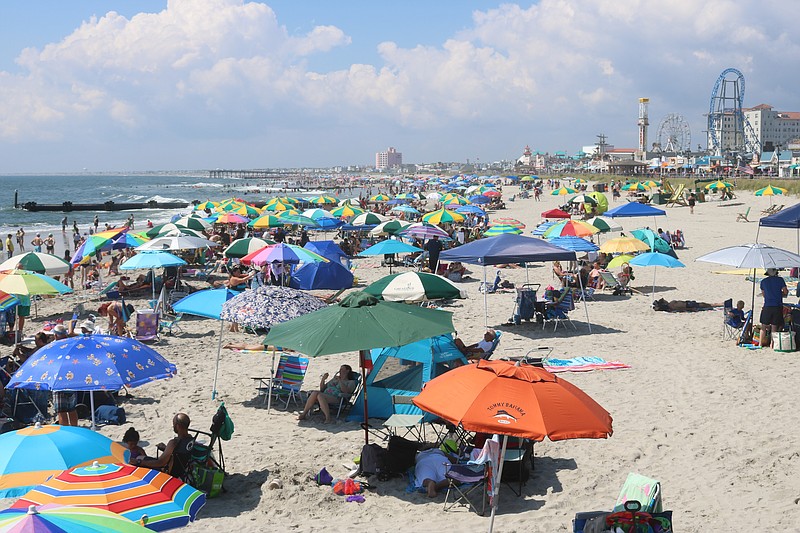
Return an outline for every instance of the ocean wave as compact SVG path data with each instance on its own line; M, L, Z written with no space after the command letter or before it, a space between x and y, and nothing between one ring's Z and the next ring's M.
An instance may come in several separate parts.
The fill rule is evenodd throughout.
M196 188L221 188L225 185L219 183L197 182L197 183L184 182L182 185L189 187Z
M189 201L181 198L176 198L164 197L159 195L155 195L145 200L147 202L151 201L155 201L160 203L177 202L184 202L189 203Z

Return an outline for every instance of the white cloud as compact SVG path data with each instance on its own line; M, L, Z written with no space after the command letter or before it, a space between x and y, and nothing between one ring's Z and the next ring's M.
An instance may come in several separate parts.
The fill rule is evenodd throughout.
M713 84L723 68L737 67L748 77L746 105L767 102L791 111L800 108L795 95L798 74L785 67L800 60L800 48L789 16L765 20L760 14L779 10L779 1L679 0L656 2L641 0L543 0L526 8L511 3L473 14L473 26L442 37L440 45L403 48L392 42L376 43L381 64L366 64L355 55L349 69L310 71L307 58L352 48L352 40L342 28L323 24L302 35L290 35L267 4L240 0L171 0L163 12L125 17L112 12L88 20L60 42L23 50L17 59L19 74L0 72L0 141L22 142L115 133L130 139L162 137L176 143L197 139L238 138L246 133L280 139L280 133L330 125L353 132L351 138L336 138L318 149L321 158L350 153L351 146L374 143L387 131L405 131L419 146L400 148L414 159L434 158L443 130L453 145L479 143L489 152L485 159L514 155L526 143L540 149L571 149L591 141L602 130L618 146L635 145L637 98L651 98L651 124L668 113L681 113L691 120L697 140ZM284 164L305 164L308 150L288 144L271 148Z

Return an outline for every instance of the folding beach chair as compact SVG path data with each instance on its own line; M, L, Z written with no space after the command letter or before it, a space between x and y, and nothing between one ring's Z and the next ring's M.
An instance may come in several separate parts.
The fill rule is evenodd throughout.
M751 207L748 207L746 211L743 213L738 213L737 215L736 222L742 221L747 222L751 222L748 218L749 214L751 210Z
M283 403L284 408L287 410L291 401L302 406L302 400L300 393L310 359L292 355L282 354L278 366L275 378L269 381L268 393L272 395L276 401Z
M423 423L424 417L423 413L401 413L397 412L397 405L413 405L414 396L400 395L392 395L392 415L384 422L384 426L387 430L387 436L395 435L405 438L410 435L420 442L424 442L424 427ZM401 436L398 431L404 431Z
M182 319L183 313L178 313L174 315L167 314L165 313L161 318L159 324L159 332L166 331L166 334L173 335L173 331L176 331L180 333L184 333L179 323Z
M547 303L544 317L543 330L550 321L554 323L554 331L556 331L559 323L566 321L576 330L578 329L571 320L568 313L574 309L573 289L567 287L562 290L561 296L556 300Z
M605 272L600 272L600 275L604 282L604 286L603 290L609 290L615 295L623 294L627 293L632 294L632 289L624 285L616 278L612 272L603 271Z
M486 502L488 494L493 492L492 481L493 472L499 460L500 446L499 441L495 439L487 439L476 458L465 464L450 464L444 477L449 481L445 497L444 508L445 512L457 505L463 505L470 509L474 509L477 513L477 509L472 500L473 495L477 490L481 498L481 516L485 513ZM456 496L453 501L449 503L450 495Z
M737 339L741 336L741 331L744 325L744 320L737 321L729 315L733 308L733 299L728 299L723 304L723 340L730 340Z
M160 323L159 318L159 313L156 311L148 309L149 310L136 310L136 327L135 334L132 336L137 340L143 342L160 340L159 333L159 327Z

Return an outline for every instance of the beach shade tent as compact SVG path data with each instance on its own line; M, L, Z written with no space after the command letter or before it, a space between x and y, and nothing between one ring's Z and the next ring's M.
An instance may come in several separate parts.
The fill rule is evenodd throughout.
M162 250L160 251L174 250L195 249L221 246L217 243L200 237L181 235L168 235L164 236L159 236L151 240L136 248L137 251L151 251Z
M172 378L177 372L176 366L150 347L132 338L97 334L91 334L72 337L48 344L41 348L16 370L6 388L60 391L91 391L92 428L95 429L94 391L117 391L125 387L134 388L156 380Z
M51 276L66 274L71 268L70 263L54 255L40 252L26 252L10 258L0 264L0 271L5 271L17 269L30 271Z
M45 505L17 509L11 508L0 511L0 532L17 532L27 531L41 533L59 532L106 533L149 533L151 530L120 515L106 510L90 507L51 505Z
M649 205L636 202L629 202L604 213L605 217L613 218L630 217L666 216L666 211L653 207Z
M751 309L753 309L756 289L756 280L755 271L759 269L800 267L800 255L785 250L760 243L749 243L725 248L706 254L695 259L700 262L707 262L741 268L753 269Z
M574 251L564 249L542 240L523 236L506 234L495 237L480 239L452 249L444 251L440 254L440 259L444 261L457 261L469 264L477 264L483 266L483 281L486 285L486 266L501 264L553 261L576 261L576 255ZM488 327L488 307L487 292L484 291L485 326ZM591 325L589 321L588 310L584 300L584 306L589 332L591 332Z
M571 194L576 194L577 190L569 187L563 186L562 186L557 189L553 190L550 194L552 195L559 196L565 196Z
M82 427L38 424L0 435L0 498L19 497L50 477L68 468L92 464L94 460L106 462L125 462L129 460L130 453L126 447L101 434Z
M565 236L559 237L548 238L548 242L559 247L578 252L590 252L599 250L599 247L595 244L581 237L571 236Z
M324 301L312 295L290 287L272 286L262 286L255 289L249 289L224 302L220 314L221 324L219 346L215 367L213 383L212 398L216 398L217 392L216 388L220 361L222 336L225 321L238 324L244 327L256 330L263 329L270 330L276 324L291 320L327 307ZM275 353L273 352L271 365L269 371L271 376L274 368ZM267 409L271 409L271 398Z
M12 505L12 508L26 509L31 505L59 505L93 507L109 511L144 525L148 530L159 531L182 527L195 520L197 513L205 504L205 494L169 474L148 468L124 464L102 464L95 461L92 465L72 468L58 474L33 489Z
M304 246L305 249L315 253L331 261L342 263L342 259L346 260L350 258L341 248L337 243L331 240L323 240L321 241L309 241Z
M513 225L501 224L496 224L490 226L483 234L484 237L491 237L500 235L505 234L520 234L524 232L518 227Z
M422 221L431 224L453 223L464 222L465 216L453 210L443 208L429 213L422 216Z
M512 362L479 360L476 365L465 365L443 374L431 380L412 402L424 411L430 413L466 430L503 436L498 465L493 473L490 523L488 531L492 531L502 477L503 463L509 436L539 441L547 437L553 441L580 438L607 438L613 434L612 418L607 411L583 391L569 382L541 368Z
M371 349L372 369L366 379L367 396L369 397L369 414L370 418L387 419L394 414L407 414L424 415L424 421L431 421L436 418L429 413L423 413L420 408L412 404L393 405L391 396L416 396L430 380L454 368L469 363L454 342L450 333L425 339L401 346ZM348 421L361 421L364 417L364 392L360 391L347 418Z
M288 285L292 288L304 290L314 290L323 289L336 290L349 288L353 286L354 276L352 272L337 260L332 260L328 262L318 262L306 263L298 269L292 274Z
M379 224L369 232L372 235L396 235L402 232L407 227L411 226L411 222L400 220L392 220Z
M354 217L349 223L353 226L372 226L380 224L391 220L390 217L385 216L377 213L371 212L364 212Z
M572 215L560 209L552 209L541 213L541 216L546 219L570 219Z
M392 302L382 301L362 291L353 291L339 303L274 326L265 338L264 343L291 349L311 357L358 351L363 383L366 383L367 350L392 346L401 346L424 339L453 332L452 313ZM368 403L368 392L364 394L364 420L365 442L369 440L368 423L369 410Z
M603 216L596 216L586 221L587 223L592 225L597 228L601 233L622 231L623 228L616 222L612 219L607 218Z
M246 256L249 254L262 249L265 247L276 243L274 240L250 237L234 240L223 252L223 256L230 258L241 258Z
M756 238L757 242L761 227L783 228L796 229L797 241L797 250L800 255L800 202L788 208L783 209L777 213L764 217L759 220L759 226Z
M595 214L605 214L608 210L608 199L604 193L596 191L585 193L586 197L587 196L594 199L597 203L595 209Z
M599 233L600 230L584 221L576 220L565 220L550 227L543 233L543 237L548 238L570 236L587 237Z
M457 299L466 298L466 292L446 278L435 274L420 272L408 272L386 276L371 284L364 289L365 292L385 301L415 303L432 300L447 299Z
M650 247L650 251L672 256L673 258L677 259L677 255L668 242L661 237L655 232L648 228L639 228L631 231L631 234L636 238L642 241Z
M188 264L183 259L168 252L162 251L143 251L127 259L119 268L125 270L147 269L151 270L152 282L151 281L152 294L152 298L155 299L155 268L174 266L180 266Z
M599 250L604 253L613 254L636 254L634 253L649 251L650 247L646 243L639 239L632 237L619 237L617 238L611 239L600 245Z
M671 256L663 253L655 252L648 252L637 255L630 260L630 264L636 266L650 267L681 268L686 267L683 263ZM654 301L656 278L656 268L654 268L653 287L651 298L652 301Z

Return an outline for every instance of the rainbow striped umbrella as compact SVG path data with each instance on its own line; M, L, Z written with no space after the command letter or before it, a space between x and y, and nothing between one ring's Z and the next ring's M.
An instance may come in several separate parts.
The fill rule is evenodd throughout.
M543 234L544 238L549 238L567 236L571 236L586 237L600 232L600 230L594 226L585 222L577 220L565 220L567 221L560 222L547 229Z
M483 233L483 236L487 237L491 237L504 234L521 234L522 230L515 226L511 225L499 224L494 224Z
M302 262L329 262L329 260L311 251L300 246L282 243L270 245L244 256L240 260L243 264L248 265L253 264L259 266L269 263L292 264L296 264Z
M553 195L564 196L571 194L576 194L577 190L569 187L563 186L559 188L554 190L549 194Z
M353 217L361 214L365 212L364 210L353 206L349 203L345 203L345 204L332 210L331 213L334 216L338 218L344 218Z
M20 300L14 296L1 291L0 292L0 312L4 311L18 304Z
M492 220L489 225L491 226L498 225L510 225L516 227L520 229L525 229L526 225L517 219L500 217L501 218L496 218Z
M115 513L98 508L54 505L46 505L41 507L31 506L27 509L7 509L0 512L0 532L8 532L63 533L61 532L102 533L114 532L123 533L147 533L152 531Z
M31 490L22 498L13 504L12 508L25 509L32 505L58 504L62 505L92 507L111 511L133 521L141 523L151 530L160 531L184 526L195 519L197 514L205 503L205 495L200 491L165 473L151 469L124 464L100 464L95 462L91 466L72 468L57 475Z
M97 432L81 427L37 424L33 426L0 435L0 498L18 497L50 477L68 468L89 465L94 461L113 462L127 462L130 453L124 446Z
M448 210L443 208L423 215L422 219L423 221L431 224L454 223L463 221L465 217L456 211Z
M50 277L45 275L23 270L13 270L0 273L0 290L10 294L19 295L51 295L62 294L73 292L71 288Z

